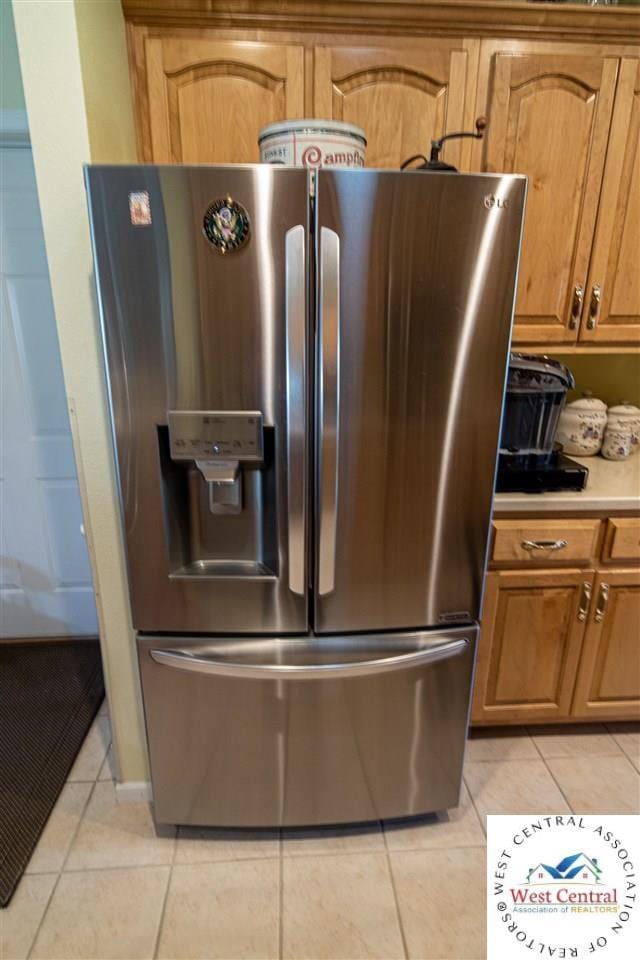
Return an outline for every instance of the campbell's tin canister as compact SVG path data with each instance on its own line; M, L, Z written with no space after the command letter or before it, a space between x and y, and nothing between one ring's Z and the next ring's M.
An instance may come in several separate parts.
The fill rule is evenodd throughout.
M301 119L270 124L261 129L258 140L261 152L261 161L266 163L305 166L315 169L323 167L365 167L366 138L363 130L355 125L333 120Z

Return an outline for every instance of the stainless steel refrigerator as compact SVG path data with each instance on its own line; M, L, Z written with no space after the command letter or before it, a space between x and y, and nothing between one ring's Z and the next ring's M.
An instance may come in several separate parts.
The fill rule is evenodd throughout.
M133 616L137 639L156 817L160 823L236 826L305 825L401 817L443 809L458 803L478 629L526 183L524 177L365 170L320 170L312 207L306 169L257 166L91 166L86 173Z

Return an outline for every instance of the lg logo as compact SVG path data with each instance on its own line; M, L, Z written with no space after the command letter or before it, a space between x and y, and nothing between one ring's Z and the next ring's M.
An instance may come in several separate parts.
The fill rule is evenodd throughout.
M483 199L483 203L486 209L498 208L499 209L506 209L510 201L506 198L498 197L493 194L488 194Z

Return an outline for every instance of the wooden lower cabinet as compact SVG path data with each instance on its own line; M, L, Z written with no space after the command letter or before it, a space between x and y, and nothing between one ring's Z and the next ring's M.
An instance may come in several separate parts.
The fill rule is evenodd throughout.
M570 569L489 572L487 579L471 721L477 724L505 724L576 719L624 720L640 718L640 567L590 570Z
M595 718L599 717L640 718L640 568L599 570L596 575L589 621L586 629L571 714L576 717Z
M561 570L509 571L490 572L487 577L483 617L472 714L474 723L509 723L565 717L569 714L584 632L584 623L594 575L592 570L565 569Z

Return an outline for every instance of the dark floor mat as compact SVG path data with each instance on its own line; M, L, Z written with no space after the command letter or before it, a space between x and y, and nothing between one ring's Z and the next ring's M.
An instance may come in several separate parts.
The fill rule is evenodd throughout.
M7 905L30 858L104 695L99 643L96 639L23 642L0 642L0 907Z

